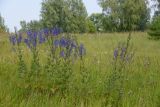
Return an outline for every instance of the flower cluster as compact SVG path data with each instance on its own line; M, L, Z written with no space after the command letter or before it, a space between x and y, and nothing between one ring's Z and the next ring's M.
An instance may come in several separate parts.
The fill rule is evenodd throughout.
M121 61L126 61L127 62L131 61L134 55L134 53L129 51L132 51L128 49L127 51L127 47L122 44L121 45L119 44L120 45L116 48L115 49L113 54L114 60L117 60L119 57Z
M13 46L16 45L20 44L22 41L22 35L20 34L15 34L17 35L13 35L9 37L10 42Z
M63 35L59 35L61 34L61 29L57 28L50 29L46 28L44 29L43 29L37 32L36 31L28 30L26 33L26 37L21 34L22 33L17 33L17 30L15 35L10 36L10 41L13 46L17 45L15 44L25 43L28 48L32 50L36 49L36 47L40 44L41 44L45 43L49 41L51 42L50 46L51 44L53 48L52 50L57 51L55 50L60 50L59 55L62 57L66 57L64 58L71 56L72 54L81 56L85 55L86 52L83 44L78 44L78 42L72 37L68 37Z
M48 88L49 89L54 87L58 87L59 90L62 94L66 92L69 88L70 80L72 76L73 72L72 68L73 64L73 62L77 61L78 58L81 58L81 61L86 52L85 48L83 44L79 44L75 36L68 34L62 34L60 29L59 28L49 29L46 28L39 31L35 31L29 30L22 36L19 32L15 31L15 35L11 36L10 37L10 41L13 46L18 46L18 48L16 47L19 51L17 51L19 60L19 69L17 70L22 78L20 79L24 79L26 83L24 84L29 84L27 85L35 89L35 85L39 87L41 87L41 82L45 81L46 83L44 87ZM24 60L24 53L21 51L23 47L21 47L24 43L31 51L31 57L29 69L28 70L27 65ZM41 49L40 46L44 43L44 47L49 51L46 51L47 56L47 60L44 60L43 65L40 62L40 54L39 50Z
M72 54L76 56L77 55L81 56L85 55L85 49L83 44L78 45L77 41L69 37L62 37L59 39L55 39L53 43L54 47L56 48L60 48L60 56L63 57L70 57Z
M33 48L37 48L35 47L39 44L37 43L41 44L45 42L46 40L42 33L43 32L37 32L27 31L27 38L24 39L24 43L30 48L32 49Z

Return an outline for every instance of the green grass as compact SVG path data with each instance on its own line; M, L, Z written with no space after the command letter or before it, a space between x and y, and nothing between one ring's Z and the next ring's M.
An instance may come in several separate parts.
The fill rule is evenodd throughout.
M50 96L50 92L42 92L30 90L21 87L17 85L19 80L16 75L17 73L17 58L10 45L6 34L0 34L0 107L105 107L104 103L107 98L105 94L104 95L107 80L109 76L113 71L113 52L115 48L119 42L125 42L127 39L128 33L111 33L109 34L90 34L78 35L78 41L84 43L87 51L87 55L85 57L85 66L89 75L89 79L88 83L85 88L87 91L80 88L82 87L79 83L78 77L79 71L78 64L73 66L74 74L71 87L65 99L61 99L61 95L57 94ZM150 40L149 41L147 33L135 32L132 35L131 43L135 52L134 60L131 64L127 64L125 70L123 70L123 74L125 75L123 87L124 89L122 101L120 106L127 107L160 107L160 59L160 41ZM114 107L111 102L116 100L115 96L117 92L113 89L120 87L118 83L111 90L112 97L108 97L108 103L109 101L108 107ZM29 64L30 59L30 55L27 49L23 47L25 55L25 61ZM43 58L47 57L45 53L45 49L40 50L41 60L41 64L43 64ZM76 91L74 87L79 88ZM82 92L78 91L82 90Z

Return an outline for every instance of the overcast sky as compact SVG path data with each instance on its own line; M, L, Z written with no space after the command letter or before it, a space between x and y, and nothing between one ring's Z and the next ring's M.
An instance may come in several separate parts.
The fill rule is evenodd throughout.
M9 28L12 32L15 25L16 27L20 28L19 22L22 20L26 20L28 22L31 20L38 20L39 18L40 13L41 5L42 0L0 0L0 11L1 15L5 18L5 23ZM83 0L86 7L89 15L92 13L96 13L101 12L102 9L101 9L97 3L97 0Z

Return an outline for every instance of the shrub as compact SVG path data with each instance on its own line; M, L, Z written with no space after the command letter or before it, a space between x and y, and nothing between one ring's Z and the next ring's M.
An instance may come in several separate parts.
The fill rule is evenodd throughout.
M70 80L71 80L73 72L72 67L75 61L76 60L81 59L81 61L85 53L83 44L79 44L76 40L76 37L72 35L68 34L60 34L60 31L61 32L59 28L54 28L52 29L44 29L40 31L37 32L29 30L26 34L28 36L24 36L15 30L15 34L11 36L10 37L10 41L15 51L18 58L18 64L17 62L18 70L17 68L18 79L20 76L20 81L18 81L18 86L19 86L26 89L38 91L43 92L47 90L51 95L56 93L54 92L59 92L64 99L69 88ZM30 64L27 64L24 59L24 52L21 48L25 43L28 48L31 56ZM45 47L47 51L46 50L47 57L44 57L47 59L43 59L43 65L42 65L40 60L42 60L41 55L40 57L40 52L42 48L39 48L43 43Z
M150 31L147 33L151 36L149 37L155 39L160 39L160 16L158 16L154 18L152 22L150 27Z

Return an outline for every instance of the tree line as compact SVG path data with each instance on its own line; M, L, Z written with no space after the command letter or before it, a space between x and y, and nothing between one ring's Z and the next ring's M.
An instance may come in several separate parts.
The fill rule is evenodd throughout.
M8 29L6 25L5 26L5 21L3 17L0 15L0 33L3 32L8 31Z
M20 31L25 31L29 29L34 30L39 30L43 28L51 28L56 27L61 28L63 32L78 33L83 33L90 32L88 33L101 32L124 32L132 30L139 31L143 31L149 28L150 24L151 17L151 13L150 2L157 2L157 9L159 9L160 7L160 0L97 0L97 2L102 9L102 13L94 13L90 15L88 15L86 8L82 0L43 0L41 4L40 20L32 20L29 22L24 21L26 20L20 21L21 28ZM154 17L158 16L160 11L156 11Z

